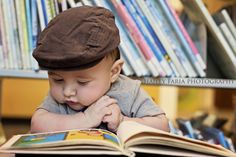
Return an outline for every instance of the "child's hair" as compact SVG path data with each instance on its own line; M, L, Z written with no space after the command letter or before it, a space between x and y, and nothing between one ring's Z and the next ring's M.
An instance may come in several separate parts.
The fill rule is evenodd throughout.
M114 50L105 57L111 57L113 61L114 62L119 59L120 59L120 53L119 48L117 48Z

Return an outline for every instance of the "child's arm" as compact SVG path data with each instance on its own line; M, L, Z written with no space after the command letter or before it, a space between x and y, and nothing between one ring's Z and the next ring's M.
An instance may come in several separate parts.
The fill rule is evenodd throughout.
M113 104L109 106L110 110L111 110L111 114L106 116L104 116L103 121L105 123L107 123L107 126L110 131L116 132L119 125L123 120L130 121L134 121L151 127L165 131L167 131L169 132L168 120L165 115L166 114L162 114L155 116L150 116L139 118L132 118L125 116L122 115L119 107L117 104Z
M73 129L92 128L96 127L101 123L104 116L107 115L111 114L111 110L107 107L110 105L117 102L117 101L106 96L101 98L96 102L90 106L83 112L79 112L75 114L71 115L64 115L60 114L52 113L44 109L38 109L34 114L31 120L31 132L42 132L55 131Z
M158 129L169 132L168 120L164 114L160 114L162 115L159 115L151 117L134 118L132 118L124 116L124 121L134 121L148 126Z

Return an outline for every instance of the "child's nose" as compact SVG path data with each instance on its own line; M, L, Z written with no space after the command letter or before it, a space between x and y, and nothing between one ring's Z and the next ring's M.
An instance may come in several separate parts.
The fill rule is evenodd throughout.
M73 88L73 86L67 86L65 87L63 92L65 97L69 97L77 95L76 94L76 90L77 89Z

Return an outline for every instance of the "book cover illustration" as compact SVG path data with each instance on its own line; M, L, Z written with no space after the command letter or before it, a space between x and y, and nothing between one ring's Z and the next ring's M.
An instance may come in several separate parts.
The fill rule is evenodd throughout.
M89 140L112 143L113 144L118 146L119 148L120 144L120 143L115 134L112 133L104 130L96 129L91 130L87 129L89 130L77 130L61 132L48 133L44 134L27 135L23 136L16 141L12 146L14 147L12 148L35 147L40 147L40 145L43 145L43 147L46 147L54 143L56 143L60 142L65 143L73 141L77 141L78 144L84 140Z

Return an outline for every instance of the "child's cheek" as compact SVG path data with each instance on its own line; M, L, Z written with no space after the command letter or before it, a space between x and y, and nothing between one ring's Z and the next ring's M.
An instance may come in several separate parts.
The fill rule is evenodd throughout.
M63 101L63 92L60 88L54 87L50 89L50 93L51 95L57 102L62 103L63 103L64 99Z

